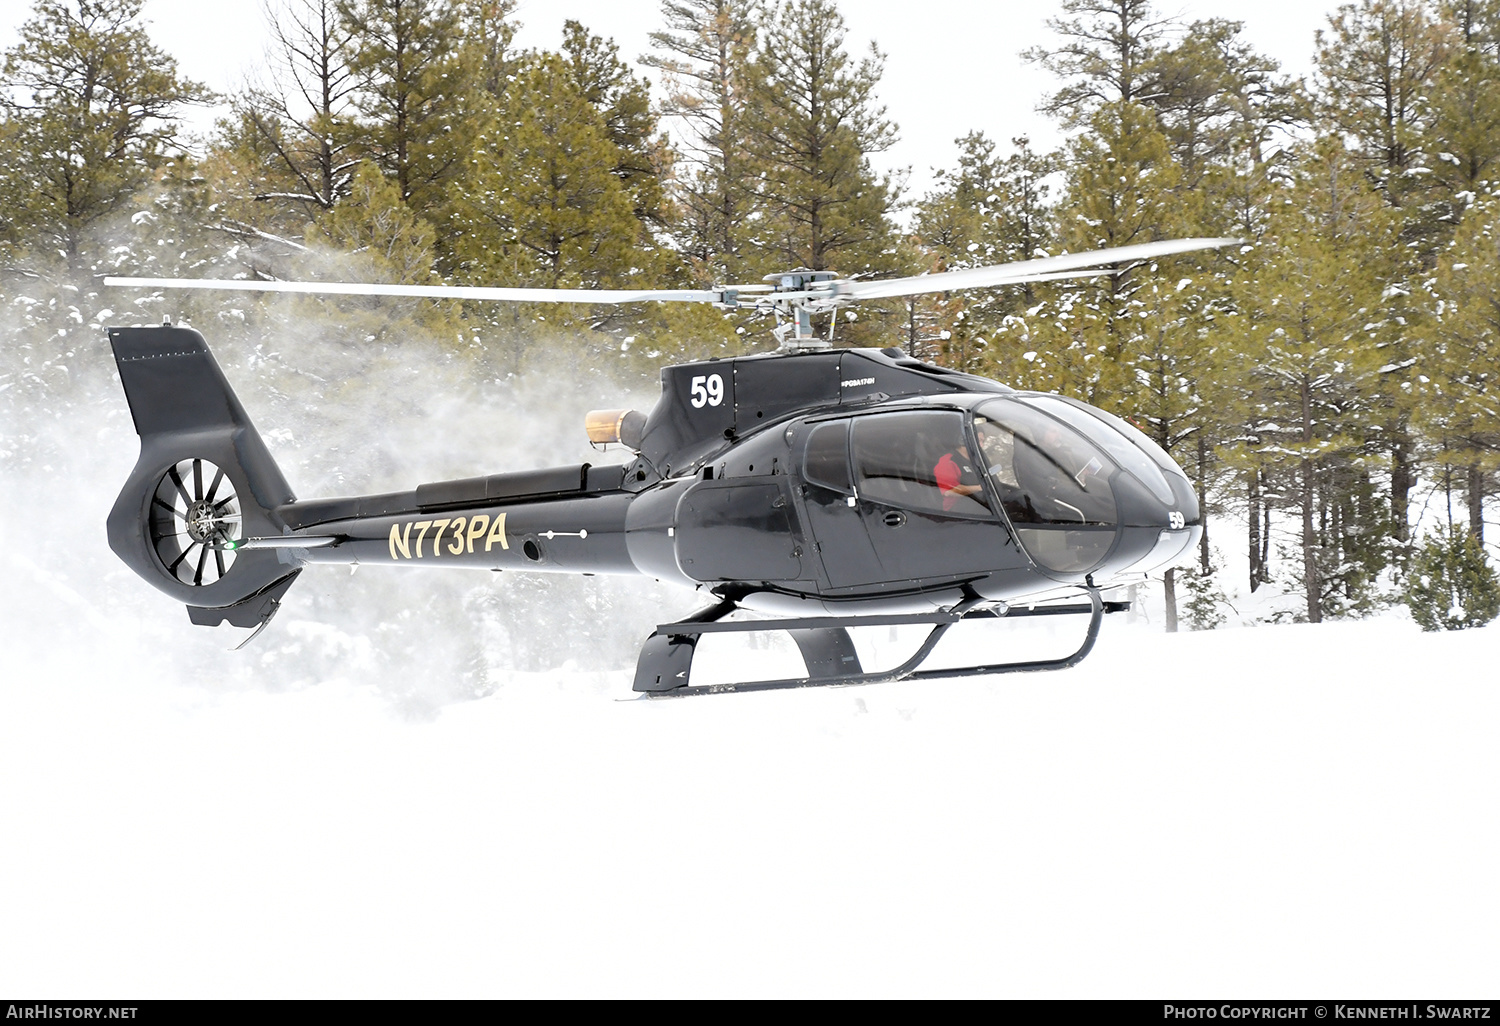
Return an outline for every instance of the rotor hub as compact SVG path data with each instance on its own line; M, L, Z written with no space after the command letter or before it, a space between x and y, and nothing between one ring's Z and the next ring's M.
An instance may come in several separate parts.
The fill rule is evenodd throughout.
M188 509L185 516L185 525L190 537L195 541L202 542L209 539L218 532L223 523L216 513L213 503L206 501L195 501Z
M241 512L233 484L223 469L204 459L185 459L167 469L150 500L149 539L163 569L180 583L195 587L213 584L228 573L234 562L240 536Z

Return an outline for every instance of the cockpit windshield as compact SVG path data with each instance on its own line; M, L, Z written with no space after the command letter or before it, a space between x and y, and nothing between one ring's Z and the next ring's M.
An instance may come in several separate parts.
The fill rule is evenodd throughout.
M1024 402L1063 420L1106 449L1110 457L1132 474L1162 502L1172 504L1173 491L1157 462L1148 453L1158 454L1168 467L1173 465L1169 456L1144 434L1121 419L1103 411L1076 405L1055 396L1028 396Z
M974 422L985 468L1020 543L1039 565L1060 572L1083 572L1101 563L1116 541L1119 516L1112 482L1119 472L1115 463L1082 435L1052 417L1020 401L1004 400L979 406Z
M974 419L985 465L1008 516L1014 524L1052 524L1112 526L1119 522L1111 482L1117 468L1097 447L1058 421L1020 402L1006 401L982 406Z

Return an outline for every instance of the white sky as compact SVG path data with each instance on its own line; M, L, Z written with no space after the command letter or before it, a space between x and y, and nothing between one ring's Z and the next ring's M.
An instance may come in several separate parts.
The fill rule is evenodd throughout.
M1013 135L1029 134L1038 145L1061 139L1051 122L1034 111L1042 95L1057 84L1045 71L1019 60L1019 51L1055 40L1044 24L1059 9L1056 3L1013 0L920 0L843 0L838 4L849 26L849 48L859 53L872 38L888 56L879 96L900 128L901 141L877 162L884 168L910 167L912 192L918 196L931 181L931 169L954 163L954 139L979 128L1005 146ZM153 38L177 58L183 73L220 91L234 91L260 63L266 35L261 0L145 0ZM1324 25L1334 0L1264 0L1252 5L1240 0L1157 0L1160 12L1180 14L1184 21L1213 17L1240 19L1251 42L1293 74L1309 73L1315 30ZM557 47L563 22L571 17L620 44L622 55L632 60L648 50L648 33L661 25L658 0L521 0L519 44L526 47ZM21 0L0 0L0 46L9 47L32 5Z

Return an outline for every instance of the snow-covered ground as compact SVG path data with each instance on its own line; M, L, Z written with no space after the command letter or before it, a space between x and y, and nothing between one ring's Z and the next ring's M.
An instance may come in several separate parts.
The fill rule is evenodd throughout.
M1078 669L1053 674L657 701L632 698L628 669L505 674L490 696L405 718L365 674L326 677L279 693L200 682L132 640L130 625L90 622L10 564L7 574L58 617L54 635L0 660L0 991L69 997L649 995L1347 996L1484 995L1500 985L1499 628L1425 637L1401 619L1164 635L1152 624L1108 622L1094 655ZM997 646L1002 624L969 625L950 655ZM781 654L744 648L719 655L742 670ZM150 635L191 632L184 618Z
M692 610L694 596L643 582L309 568L266 633L241 653L128 573L104 546L103 519L138 450L124 401L101 367L88 402L22 419L0 447L0 687L0 993L66 997L974 995L1112 997L1485 996L1500 990L1500 628L1424 636L1399 612L1368 621L1163 634L1158 597L1139 617L1109 617L1093 656L1070 672L806 691L638 701L629 690L634 651L654 623ZM247 373L243 355L230 372L294 485L308 495L410 487L423 480L561 461L595 395L474 396L431 370L328 404L283 397ZM963 624L939 657L992 660L1066 651L1080 623ZM794 673L793 650L712 637L700 649L703 678ZM868 663L891 662L913 635L879 628L861 640ZM1277 606L1275 595L1230 590L1234 625ZM505 440L475 466L459 438ZM1230 526L1214 533L1225 554L1237 552Z

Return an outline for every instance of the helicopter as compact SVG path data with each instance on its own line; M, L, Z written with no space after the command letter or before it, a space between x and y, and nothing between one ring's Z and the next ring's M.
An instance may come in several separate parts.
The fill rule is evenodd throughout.
M199 332L171 324L106 329L142 450L106 522L111 549L140 577L187 608L192 624L264 629L305 566L328 563L590 574L639 574L696 589L713 603L681 620L659 624L641 646L632 689L652 697L856 684L1066 668L1090 654L1104 614L1129 608L1102 592L1178 562L1202 536L1201 512L1190 481L1165 451L1127 420L1064 396L1027 391L915 359L900 349L838 348L812 334L811 316L862 300L1116 273L1168 255L1231 245L1233 239L1181 239L886 280L851 280L807 268L770 276L763 283L698 290L586 290L217 279L105 278L109 286L579 303L694 302L775 316L776 352L696 361L662 368L660 398L651 410L590 410L584 428L595 446L621 445L634 456L625 463L507 472L420 485L410 492L298 500ZM1088 614L1083 643L1064 658L921 669L945 631L968 619ZM784 630L797 646L807 672L794 678L693 685L693 657L703 635ZM908 623L931 628L912 655L893 669L866 670L849 630Z

